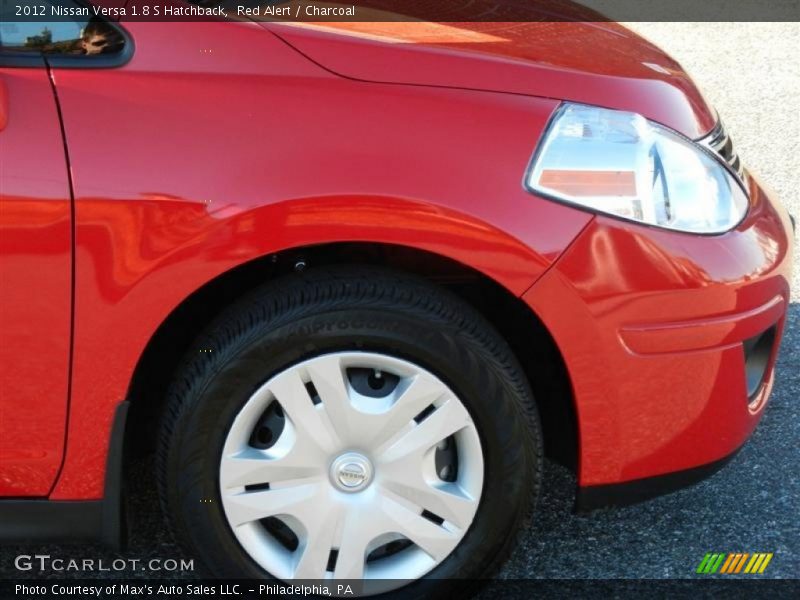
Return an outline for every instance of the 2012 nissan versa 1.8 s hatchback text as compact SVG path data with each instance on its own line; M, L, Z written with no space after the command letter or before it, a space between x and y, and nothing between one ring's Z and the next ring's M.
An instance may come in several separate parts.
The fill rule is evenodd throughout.
M155 450L161 504L175 536L217 576L366 579L379 591L409 586L428 591L453 579L488 576L499 567L532 517L545 453L576 470L578 510L636 501L697 480L715 470L743 444L766 408L788 303L792 228L790 217L741 164L722 124L678 64L652 45L615 23L338 23L294 25L259 22L160 23L76 18L68 22L19 22L0 30L0 340L0 533L4 539L120 539L125 456L136 450Z

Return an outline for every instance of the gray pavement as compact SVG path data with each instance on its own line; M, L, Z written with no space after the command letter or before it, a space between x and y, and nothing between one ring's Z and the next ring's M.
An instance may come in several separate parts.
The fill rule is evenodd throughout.
M724 470L697 486L637 506L611 510L584 517L571 514L574 481L569 473L553 464L546 465L544 492L534 523L501 575L507 578L690 578L705 552L759 551L776 553L764 577L800 578L800 333L800 268L795 269L789 323L779 359L777 381L767 413L751 440ZM796 52L800 45L800 24L638 23L631 26L672 54L689 70L723 118L746 165L779 194L792 213L800 218L800 64ZM162 525L147 461L137 464L131 492L132 511L136 524L129 549L120 556L96 546L29 545L0 547L0 579L21 576L12 566L16 555L41 553L68 558L78 556L111 561L118 556L138 559L182 557ZM127 569L118 575L141 577L155 574ZM66 578L93 574L62 573ZM199 563L194 574L203 575Z

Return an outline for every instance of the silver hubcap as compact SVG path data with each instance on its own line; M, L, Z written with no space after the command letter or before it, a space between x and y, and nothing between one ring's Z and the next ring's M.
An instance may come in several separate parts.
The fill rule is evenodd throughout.
M474 519L482 493L484 466L478 431L465 407L448 386L431 373L413 363L377 353L340 352L309 359L276 375L255 392L236 416L224 444L220 467L220 487L224 513L239 543L260 566L279 579L366 579L372 584L363 591L387 591L426 574L445 559L460 542Z

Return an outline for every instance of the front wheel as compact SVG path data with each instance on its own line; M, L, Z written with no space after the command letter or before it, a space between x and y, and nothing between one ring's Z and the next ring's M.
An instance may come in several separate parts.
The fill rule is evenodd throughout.
M371 269L341 268L288 277L266 286L234 306L206 331L174 382L161 432L159 482L163 505L175 535L218 576L271 577L286 581L331 579L364 580L363 592L379 593L410 585L427 594L455 579L488 577L499 567L528 522L541 478L541 433L530 390L508 346L479 314L451 294L415 279Z

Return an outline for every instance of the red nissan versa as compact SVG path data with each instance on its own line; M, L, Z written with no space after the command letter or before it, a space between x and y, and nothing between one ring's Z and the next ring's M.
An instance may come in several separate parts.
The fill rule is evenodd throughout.
M718 468L745 442L766 408L789 298L791 218L741 164L721 123L681 67L657 48L615 23L320 23L100 21L76 15L72 21L4 24L0 32L0 319L0 535L5 540L52 538L120 540L127 451L155 451L162 508L177 539L216 575L292 579L340 578L376 580L372 591L445 584L448 579L488 576L498 568L533 515L545 454L576 470L578 511L632 502L699 480Z

